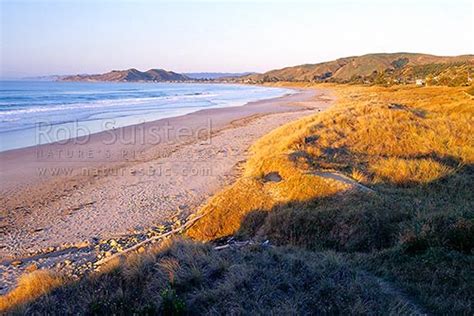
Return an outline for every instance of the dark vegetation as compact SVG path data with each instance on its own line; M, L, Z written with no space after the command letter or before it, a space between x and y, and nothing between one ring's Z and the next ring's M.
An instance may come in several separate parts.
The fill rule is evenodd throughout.
M415 186L404 188L392 188L385 185L371 187L378 193L367 198L367 193L355 192L343 196L334 196L303 203L295 202L277 206L268 212L255 211L248 214L239 230L238 234L243 240L255 235L270 240L279 245L290 245L317 252L331 250L337 251L344 258L362 270L370 272L393 283L404 290L428 311L436 314L457 313L465 313L473 310L472 301L474 294L474 211L474 200L472 196L472 188L474 184L474 169L472 165L460 170L455 174L422 186Z
M253 246L238 250L215 251L211 246L185 241L175 240L152 250L145 254L130 256L125 263L109 267L107 272L63 287L29 305L27 309L17 309L17 313L29 312L37 314L51 314L55 315L76 314L152 315L159 314L169 315L276 314L280 315L297 314L378 314L388 312L399 313L416 311L416 307L396 296L381 289L377 279L359 271L340 256L332 252L314 253L289 247L273 248Z

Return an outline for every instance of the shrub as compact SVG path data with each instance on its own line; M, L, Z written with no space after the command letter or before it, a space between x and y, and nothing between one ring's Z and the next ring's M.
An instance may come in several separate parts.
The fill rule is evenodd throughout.
M184 315L186 310L185 303L182 299L178 297L178 296L174 290L169 288L164 288L160 293L162 300L161 308L160 312L164 315Z

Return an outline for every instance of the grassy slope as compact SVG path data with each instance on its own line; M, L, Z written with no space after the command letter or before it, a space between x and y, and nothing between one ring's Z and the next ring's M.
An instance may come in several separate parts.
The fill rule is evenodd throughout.
M354 257L357 264L397 283L401 287L407 290L431 310L440 312L473 311L470 299L474 293L474 278L470 272L474 269L472 251L474 244L474 200L472 195L474 150L474 103L461 89L435 87L418 89L409 87L393 88L335 86L340 101L332 110L285 126L264 137L253 148L254 155L246 165L244 178L211 199L202 211L210 213L188 232L189 236L203 240L213 240L236 232L241 235L260 236L282 245L288 244L315 250L338 250ZM351 190L330 180L309 175L317 171L336 172L349 176L377 192L373 194ZM265 175L277 172L284 179L280 182L264 182Z
M350 267L344 259L333 253L314 253L293 248L273 248L251 247L240 250L215 251L211 246L177 240L163 244L145 254L129 256L126 262L109 266L105 272L62 287L30 304L16 309L13 313L33 312L39 314L105 314L128 315L134 314L149 315L161 314L170 315L191 314L195 315L210 314L214 315L233 314L320 314L360 314L390 312L396 313L416 311L416 307L406 303L402 297L381 289L376 279Z
M457 88L395 88L332 86L338 97L338 104L327 112L283 126L260 140L254 145L243 175L237 182L212 198L201 211L208 214L186 233L196 240L207 241L235 234L242 238L267 239L283 248L270 249L257 247L241 250L214 251L207 245L179 241L128 259L126 263L93 277L67 285L27 306L29 311L88 312L112 311L117 313L181 311L218 314L228 310L237 313L294 312L299 314L311 311L351 313L414 312L422 308L436 313L473 312L471 299L474 295L473 257L474 237L474 201L472 195L474 150L473 129L474 103L468 94ZM372 189L376 193L354 190L350 185L315 175L320 172L343 174ZM33 291L29 286L34 278L2 301L7 304L21 301L23 295ZM55 278L40 276L37 285L43 277L51 287L57 286ZM57 304L67 297L67 304Z
M311 64L301 65L274 70L269 71L263 74L254 74L243 78L253 80L257 82L266 81L312 81L316 79L321 80L331 79L337 82L343 82L354 81L356 77L360 77L371 82L381 83L390 82L395 79L405 81L413 81L417 78L424 78L430 74L434 76L449 77L448 79L431 80L430 84L449 85L454 85L456 86L464 84L467 79L468 69L472 72L474 60L474 55L468 55L449 57L410 53L397 53L387 54L371 54L342 58L332 61L315 64ZM380 75L385 73L384 78L373 78L374 71ZM453 78L458 78L458 82L454 82ZM391 70L387 73L386 74L386 70ZM457 74L452 72L460 72Z

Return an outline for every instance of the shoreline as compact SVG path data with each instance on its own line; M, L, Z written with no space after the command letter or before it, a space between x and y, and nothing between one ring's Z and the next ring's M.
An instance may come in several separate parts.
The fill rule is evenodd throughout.
M1 203L4 207L1 214L0 272L10 276L8 284L13 283L26 264L15 267L11 266L14 260L33 261L41 267L54 266L67 258L77 262L98 260L96 247L101 241L145 234L150 227L172 226L198 211L200 205L221 188L231 183L239 172L239 168L246 160L247 150L253 142L276 127L327 108L331 103L327 91L318 89L299 89L298 93L276 98L251 102L242 106L202 110L181 116L144 123L143 130L146 136L156 126L174 126L173 131L168 135L173 142L160 144L103 144L105 132L93 134L87 144L48 144L0 153L2 165ZM78 150L97 152L105 148L113 152L109 159L92 155L90 159L76 160L54 155L45 159L38 159L37 151ZM38 168L57 168L71 171L66 174L37 174ZM191 133L186 137L179 138L178 127L185 127L193 131L206 131L201 134ZM129 136L136 127L129 126L113 131ZM94 172L87 174L80 170L96 170L103 167L115 171L108 173ZM118 156L125 149L128 153L138 151L137 156ZM55 253L59 255L43 258L42 254ZM84 246L87 251L75 251ZM38 256L33 260L27 260L32 256Z
M272 87L276 89L280 88L293 91L280 91L282 94L278 96L260 96L252 101L247 101L244 99L237 101L237 105L218 107L205 107L199 106L197 109L184 107L185 110L172 113L162 113L162 117L154 117L148 120L143 119L138 123L130 121L122 122L121 127L115 127L115 121L124 118L121 116L110 118L111 122L104 121L100 124L106 123L107 127L103 125L99 128L94 124L90 125L87 120L80 120L71 119L50 125L45 125L41 131L42 125L28 126L2 132L0 139L8 143L7 139L14 137L21 139L36 139L35 143L28 142L27 146L23 141L23 146L15 148L8 148L8 144L5 148L0 148L0 153L6 153L10 151L18 150L53 144L57 143L62 144L67 144L83 136L76 136L80 134L85 134L89 136L106 132L114 129L118 130L132 126L145 124L167 119L184 116L190 114L201 111L231 107L237 107L244 106L249 103L264 101L274 99L278 99L298 92L299 88L279 87ZM234 83L206 83L202 82L198 83L186 82L178 83L180 85L199 85L208 86L210 85L243 87L248 85ZM118 82L98 81L93 83L106 83L127 84L131 83L142 84L147 82ZM70 137L58 140L59 133L67 131ZM155 86L162 84L171 84L174 82L149 82ZM44 83L41 81L30 81L33 83ZM270 87L262 85L262 89ZM180 96L183 97L188 95L186 93ZM131 118L133 115L125 116ZM55 137L50 134L57 134ZM9 82L17 82L18 81L7 81ZM85 84L90 82L81 82ZM198 95L202 95L201 91ZM179 107L176 109L183 109Z
M278 97L253 101L242 105L229 107L205 109L177 116L169 117L90 134L86 145L77 138L72 138L62 141L8 150L0 152L0 202L5 201L5 196L13 190L20 190L33 185L39 180L44 181L47 174L41 175L41 179L32 176L32 167L38 168L47 163L59 163L61 167L75 169L79 167L94 168L101 168L105 166L119 168L125 163L145 161L156 158L156 153L149 153L151 148L178 147L193 141L196 135L180 135L179 127L186 125L198 132L206 129L208 137L220 131L233 125L235 121L255 116L303 110L287 103L303 102L312 97L307 95L312 93L309 89L284 87L298 92ZM158 131L160 140L156 143L143 143L141 136L148 134L154 128ZM107 155L94 155L104 143L114 149ZM109 137L114 137L118 143L108 144ZM2 252L0 243L0 260ZM0 227L2 227L1 216L0 218ZM166 144L161 140L166 139ZM132 136L133 141L129 143ZM76 155L72 157L71 152Z

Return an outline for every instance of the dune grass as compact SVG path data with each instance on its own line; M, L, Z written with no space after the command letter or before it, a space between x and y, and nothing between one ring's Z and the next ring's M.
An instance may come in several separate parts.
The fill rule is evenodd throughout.
M337 182L320 178L307 173L307 170L299 168L296 162L301 161L305 157L305 153L300 153L291 150L295 142L308 133L308 126L313 125L316 116L283 126L256 142L251 150L252 154L246 164L243 176L235 183L210 199L210 201L199 211L208 215L188 230L187 235L196 239L209 241L230 235L236 232L245 215L254 210L268 210L277 204L286 203L294 200L301 201L332 195L347 187ZM276 175L284 181L270 179L272 174Z
M450 175L463 166L472 164L474 160L473 128L474 110L473 102L462 93L462 89L436 87L419 89L411 87L396 88L333 86L338 96L338 104L329 111L288 124L263 137L251 149L253 154L245 166L244 175L235 184L213 197L201 211L209 214L188 231L190 237L202 240L211 240L230 235L237 231L244 216L251 211L268 210L277 205L295 201L300 202L317 198L331 196L345 191L349 188L342 183L313 175L314 171L338 171L367 185L385 185L385 189L396 191L398 187L426 184ZM266 181L266 175L279 174L281 181Z
M15 306L21 306L21 305L34 300L42 296L47 294L57 287L64 285L64 281L62 278L47 270L36 270L21 276L15 289L5 295L0 297L0 312Z
M221 315L226 314L240 315L245 314L348 314L413 313L417 308L400 297L384 291L376 279L350 267L343 258L334 253L314 253L292 248L263 248L259 246L250 247L236 251L230 249L216 252L211 246L180 240L172 240L152 249L146 253L129 256L125 262L110 267L106 273L98 274L58 289L49 296L45 296L26 306L21 306L14 312L19 314L33 311L37 314L82 314L149 315L162 314L166 315L203 314Z
M25 305L17 305L17 312L33 311L41 314L53 310L58 313L173 314L247 314L363 313L382 314L397 313L414 314L421 310L436 314L473 314L474 280L474 199L471 191L474 186L474 101L463 89L442 87L371 87L324 85L337 95L338 101L331 110L280 127L255 143L241 177L233 184L210 199L200 212L206 215L185 233L198 242L175 240L110 265L99 274L62 286L51 293ZM253 246L237 250L215 251L208 242L228 236L258 240L270 240L276 247ZM371 190L365 190L327 175L341 174Z
M202 211L209 214L191 228L187 235L200 240L211 240L234 234L242 237L268 239L280 245L292 245L316 251L335 250L350 256L355 253L359 254L357 263L385 278L397 280L398 284L431 310L440 313L473 311L471 298L474 294L474 282L465 276L474 269L472 257L474 242L474 199L471 191L474 186L474 103L462 88L432 87L390 87L330 86L339 98L337 104L331 110L282 127L267 135L252 147L253 157L247 162L242 179L212 198ZM374 191L371 195L327 178L313 175L322 172L344 174ZM282 177L280 182L265 182L265 175L277 173ZM448 269L452 256L460 258L462 263ZM452 281L444 282L448 274Z

